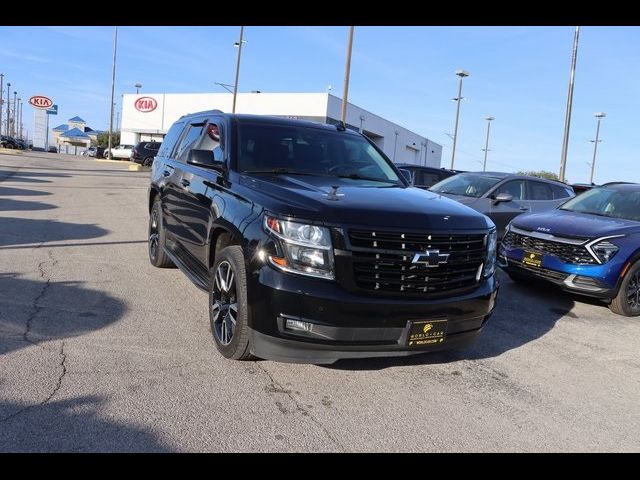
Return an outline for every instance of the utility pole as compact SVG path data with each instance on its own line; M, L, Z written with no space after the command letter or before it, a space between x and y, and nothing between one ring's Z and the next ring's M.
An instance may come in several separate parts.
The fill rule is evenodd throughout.
M237 93L238 87L240 66L241 60L241 55L243 42L243 38L244 26L241 26L240 33L239 41L235 44L238 48L237 62L236 67L235 81L234 85L233 96L232 113L235 114L236 108Z
M354 26L350 26L349 31L347 51L345 70L345 76L343 94L341 113L341 121L343 126L346 126L346 115L348 100L348 93L350 74L350 69L352 52L353 36L354 30Z
M576 26L573 45L571 66L566 109L561 157L559 180L565 182L566 165L570 127L572 107L575 73L580 27Z
M4 74L0 72L0 135L2 131L2 121L3 111L2 106L4 100L3 99L3 86Z
M16 116L17 96L17 91L14 91L13 110L13 116L10 136L15 137L16 133Z
M464 78L470 75L467 71L461 69L456 71L456 75L460 77L459 84L458 93L457 98L453 99L457 101L457 105L455 123L453 140L451 164L450 169L453 170L454 166L456 147L458 135L459 116L460 112L460 106L462 98L462 83Z
M19 139L23 139L21 137L21 104L22 106L21 98L18 98L17 111L17 119L16 134Z
M490 126L491 122L496 118L491 116L490 116L485 118L487 121L487 126L486 141L484 151L484 153L483 172L486 171L487 158L488 150L489 152L488 146L489 142Z
M115 77L116 69L116 63L117 41L117 25L114 28L114 39L113 54L112 77L111 95L110 114L109 130L108 139L108 153L107 158L111 158L112 139L113 131L113 124L114 102Z
M5 132L7 136L10 136L10 130L9 132L10 126L10 91L11 83L7 83L7 98L6 103L7 101L6 112L7 116L6 125L6 132Z
M594 148L593 157L591 164L591 168L590 183L593 184L594 173L597 151L598 143L600 142L599 137L600 123L602 119L607 116L604 112L600 112L593 115L597 118L597 122L596 135L595 140L591 140L594 144Z

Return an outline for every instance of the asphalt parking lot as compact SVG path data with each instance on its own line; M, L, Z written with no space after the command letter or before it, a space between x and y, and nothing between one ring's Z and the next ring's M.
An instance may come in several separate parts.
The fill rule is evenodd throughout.
M548 288L516 286L503 274L497 310L477 344L466 350L408 358L342 361L332 366L294 365L267 361L239 362L225 360L215 349L209 330L206 296L179 271L154 269L147 259L147 172L127 172L127 162L113 163L56 154L26 152L21 155L0 155L0 451L424 451L640 451L640 320L615 316L603 305Z

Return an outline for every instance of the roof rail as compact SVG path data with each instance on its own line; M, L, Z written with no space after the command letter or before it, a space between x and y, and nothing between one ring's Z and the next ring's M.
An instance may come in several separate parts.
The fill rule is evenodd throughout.
M617 181L616 181L612 182L608 182L601 185L602 186L618 185L623 184L630 184L632 185L637 183L633 182Z

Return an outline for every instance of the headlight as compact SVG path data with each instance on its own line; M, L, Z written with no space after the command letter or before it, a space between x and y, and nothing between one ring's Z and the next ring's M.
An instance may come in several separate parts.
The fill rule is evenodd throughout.
M602 239L603 240L597 240L587 245L587 248L592 254L602 264L606 263L616 254L619 249L619 247L610 242L606 240Z
M487 254L485 263L484 268L484 277L486 278L490 276L494 273L495 269L496 261L497 237L497 230L494 229L488 234L487 239Z
M289 272L328 279L334 279L334 258L329 228L298 222L279 219L274 217L266 216L264 222L265 230L280 239L284 256L269 256L270 263L281 270Z

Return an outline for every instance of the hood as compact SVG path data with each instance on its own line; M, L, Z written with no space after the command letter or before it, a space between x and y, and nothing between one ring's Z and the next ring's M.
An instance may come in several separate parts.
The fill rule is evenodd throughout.
M443 196L454 200L465 205L469 205L470 206L475 203L478 199L477 197L474 197L459 195L445 193L441 193L433 192L434 194Z
M413 187L398 186L375 182L322 176L266 175L241 175L239 181L241 186L254 190L250 196L267 209L279 214L305 219L352 225L372 225L412 229L463 230L484 229L494 226L490 219L470 208L436 194ZM337 186L337 195L331 199L330 192Z
M612 235L640 232L640 222L634 221L556 209L546 212L520 215L512 221L512 225L525 230L542 232L558 236L589 238L597 238Z

